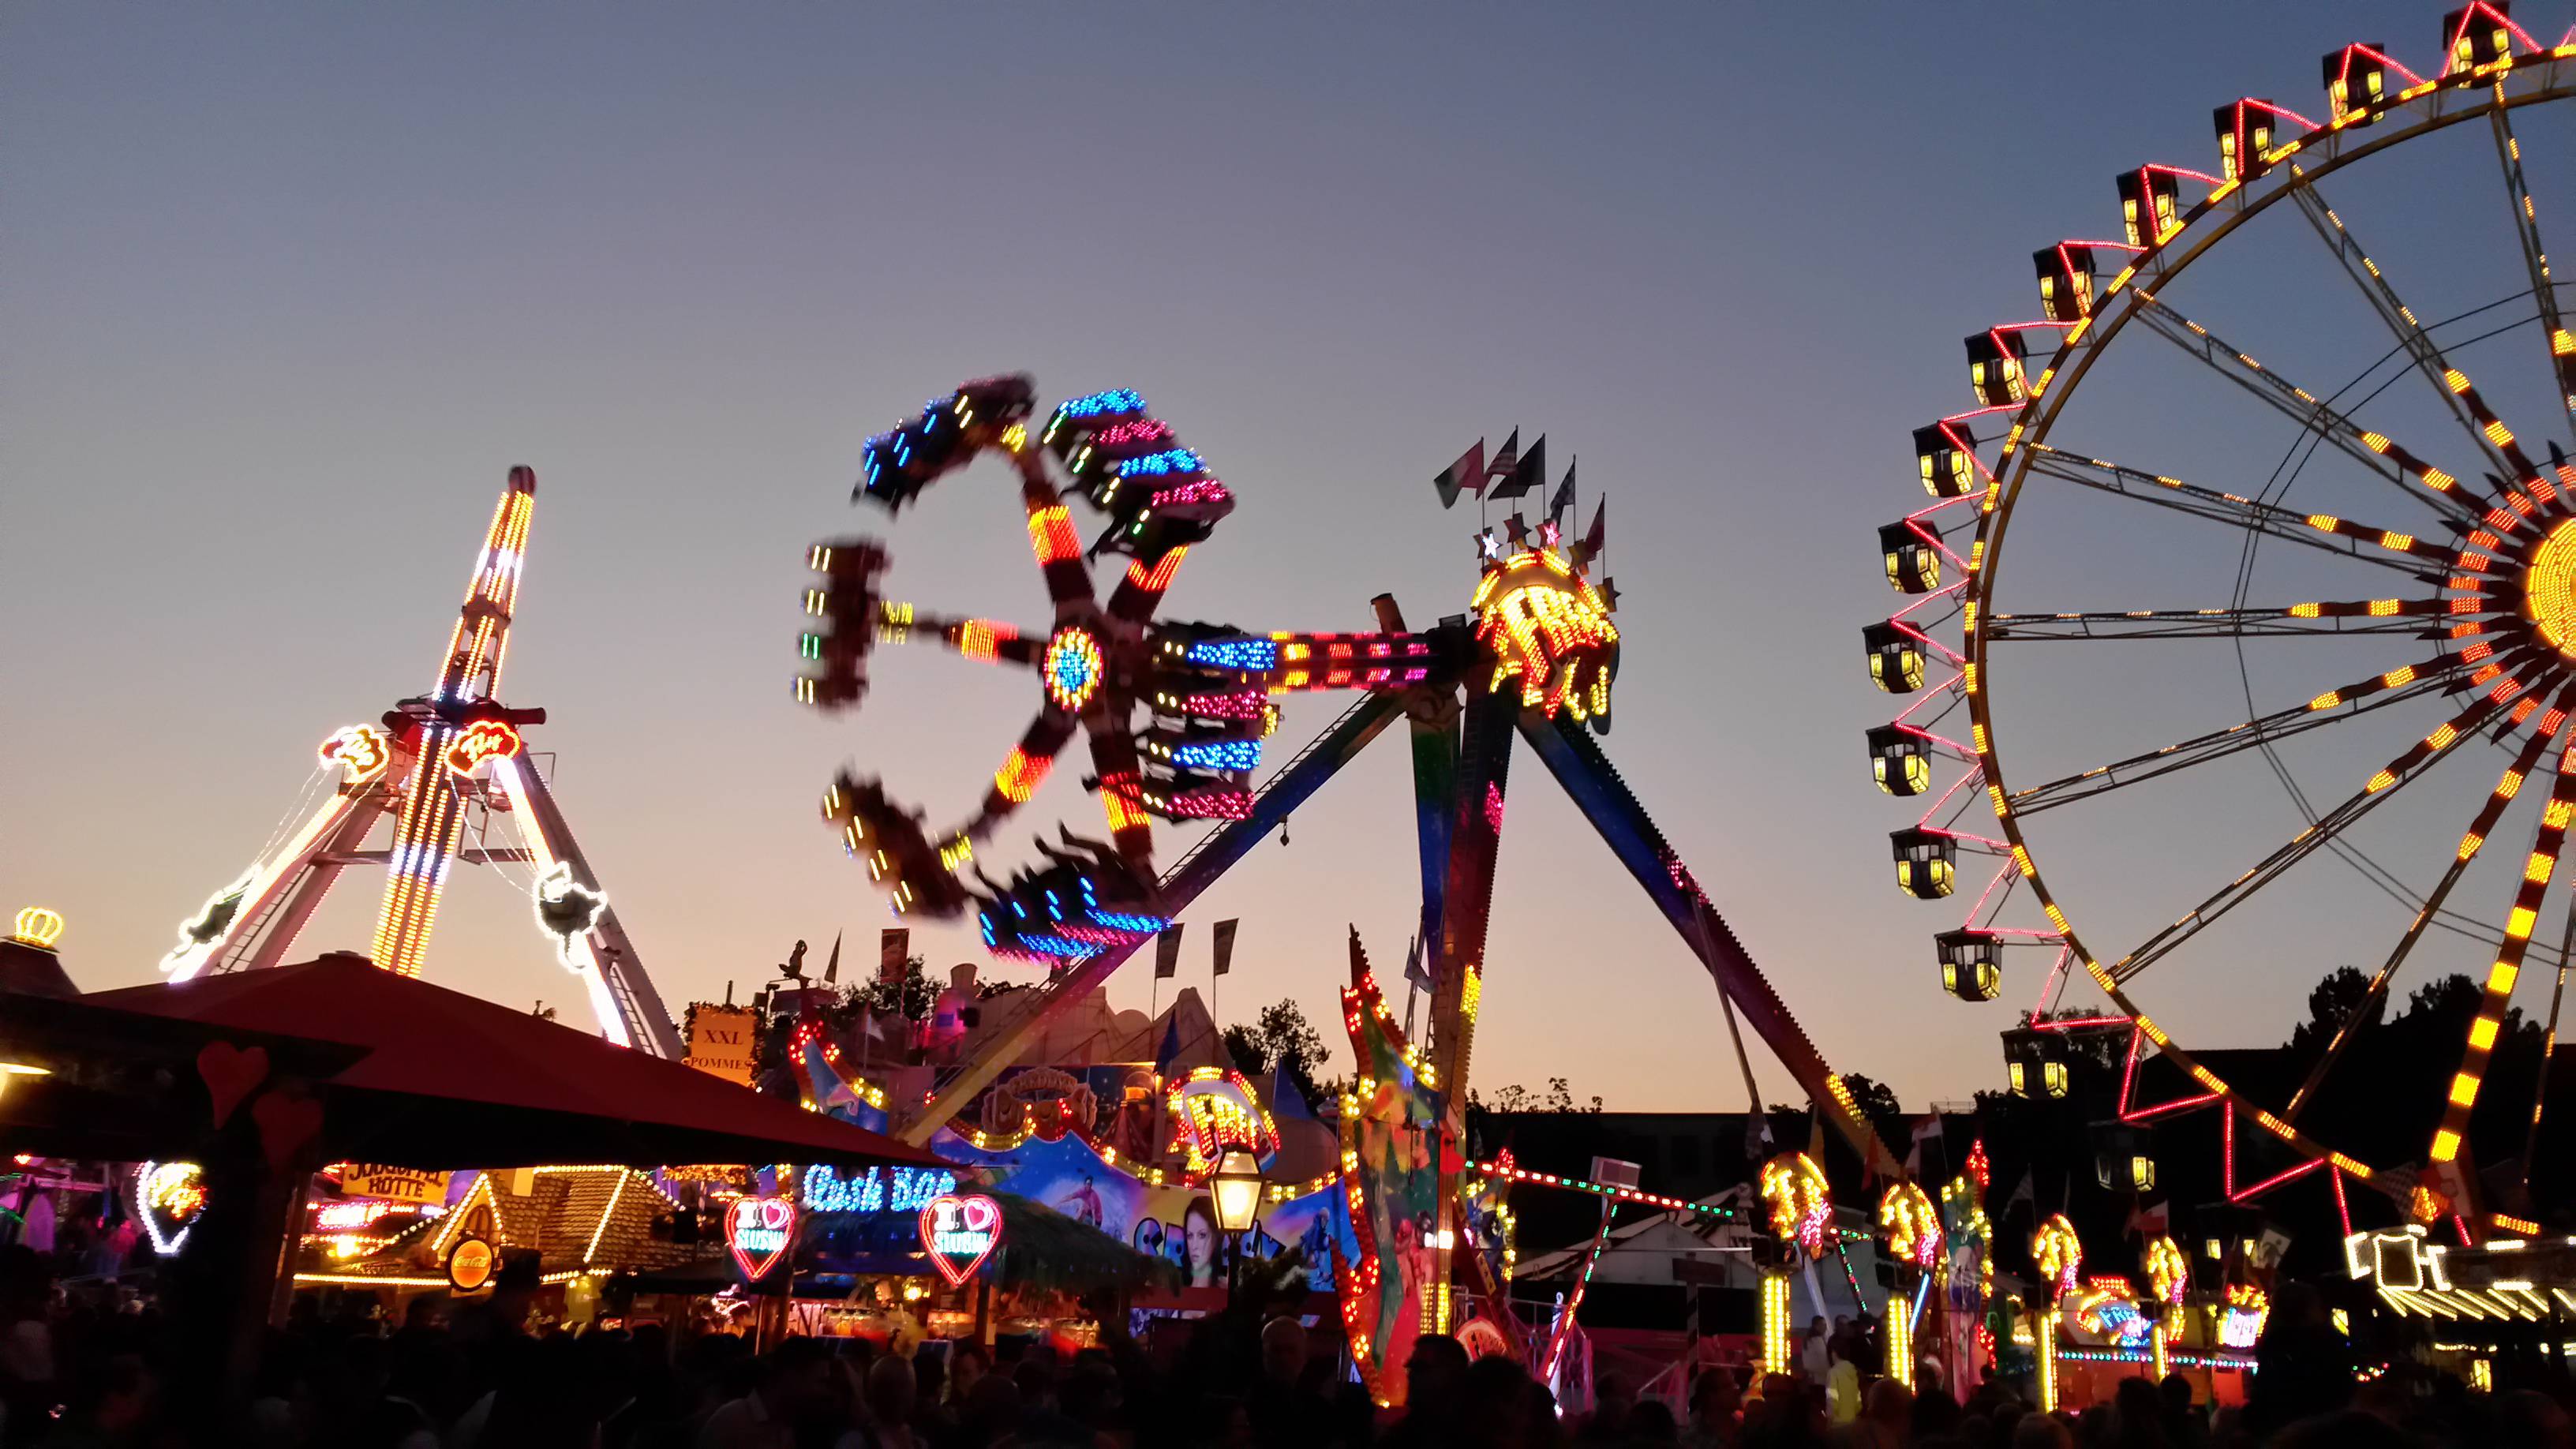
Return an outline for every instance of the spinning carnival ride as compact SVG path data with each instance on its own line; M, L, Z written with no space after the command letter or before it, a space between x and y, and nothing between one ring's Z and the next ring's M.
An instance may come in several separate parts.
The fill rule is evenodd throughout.
M544 710L507 708L496 700L534 511L534 472L513 467L475 565L435 688L425 696L400 701L377 722L343 727L321 743L317 774L304 793L320 802L295 806L255 863L188 919L160 969L173 980L279 964L344 867L384 863L388 881L370 954L379 967L418 976L449 869L454 862L528 868L537 921L556 944L560 961L581 978L602 1032L613 1041L676 1060L682 1049L670 1019L522 737L522 727L544 722ZM495 815L506 821L519 843L496 846L489 838ZM394 822L387 845L368 850L366 839L386 816Z
M1389 596L1375 600L1379 629L1360 633L1251 633L1221 624L1158 621L1155 611L1184 560L1234 507L1234 493L1129 390L1077 397L1038 422L1032 381L1016 375L973 381L867 445L860 497L895 511L985 452L1015 471L1026 532L1054 611L1042 629L923 612L880 591L891 557L878 540L848 537L814 546L807 611L824 622L805 636L798 698L830 710L854 707L866 693L869 654L879 641L934 641L964 658L1036 672L1038 710L967 821L935 830L873 780L841 776L822 809L900 913L975 919L994 953L1052 968L1032 1006L989 1034L897 1132L921 1144L1015 1061L1054 1015L1082 999L1399 716L1411 735L1433 1005L1426 1046L1377 1041L1373 1055L1407 1063L1404 1083L1374 1082L1376 1131L1403 1134L1416 1114L1385 1094L1429 1100L1441 1128L1422 1155L1438 1172L1436 1224L1419 1223L1424 1319L1406 1332L1449 1328L1462 1181L1459 1133L1514 733L1528 743L1710 971L1733 1022L1737 1010L1864 1157L1891 1174L1896 1166L1786 1008L1592 740L1607 729L1619 639L1606 593L1587 578L1601 532L1567 546L1552 519L1483 535L1473 615L1412 631ZM1109 838L1039 840L1040 862L997 880L980 859L997 826L1025 802L1077 733L1083 735ZM1317 690L1358 694L1343 714L1256 789L1251 782L1286 697ZM1155 821L1217 823L1174 864L1156 872ZM1442 482L1446 496L1516 469L1516 439L1489 470L1480 444ZM1090 564L1104 552L1128 561L1106 603L1096 597ZM1078 495L1107 525L1086 550L1067 502ZM1367 1358L1400 1365L1404 1344L1378 1335ZM1496 1293L1489 1271L1468 1270L1469 1291ZM1354 1041L1378 1015L1353 1006ZM1376 1000L1362 968L1350 1001Z
M2050 959L2041 1008L2078 967L2111 999L2129 1036L2120 1117L2133 1123L2196 1107L2225 1112L2225 1187L2236 1202L2312 1173L2327 1173L2340 1209L2347 1179L2387 1192L2418 1222L2447 1215L2520 1234L2538 1225L2478 1208L2464 1148L2472 1110L2576 809L2576 759L2567 728L2576 697L2576 477L2560 446L2520 436L2461 364L2471 346L2498 337L2475 361L2545 378L2535 429L2565 434L2576 417L2576 337L2563 322L2515 123L2526 108L2576 97L2576 46L2542 47L2497 4L2474 4L2443 17L2441 62L2420 75L2374 44L2326 54L2322 121L2255 98L2217 108L2218 175L2152 164L2116 177L2126 240L2061 242L2034 255L2044 319L1995 327L1965 339L1975 407L1914 432L1919 477L1933 502L1879 531L1886 578L1913 602L1863 633L1873 680L1912 703L1866 739L1877 785L1929 807L1891 838L1900 889L1920 899L1970 898L1965 920L1935 938L1944 990L1972 1002L1998 995L2007 947ZM2196 937L2321 850L2346 858L2358 907L2385 889L2410 919L2360 962L2370 981L2297 1091L2260 1101L2188 1052L2140 1006L2143 975L2175 958L2232 959ZM2111 832L2098 813L2054 855L2031 844L2033 817L2208 767L2258 749L2286 783L2305 824L2209 892L2194 891L2137 937L2084 940L2071 913L2080 900L2107 916L2145 888L2143 871L2091 896L2053 891L2044 866L2097 853ZM2430 929L2482 942L2483 997L2425 1145L2424 1167L2370 1163L2302 1129L2338 1059ZM2107 348L2149 335L2297 426L2293 460L2269 480L2186 481L2158 457L2109 462L2059 424ZM2359 292L2354 327L2396 344L2349 387L2323 398L2299 387L2175 305L2184 272L2283 200L2308 224L2295 239L2327 285ZM2441 172L2464 195L2408 209L2460 229L2491 215L2515 235L2521 260L2501 298L2444 324L2421 319L2321 189L2349 166L2460 125L2474 131L2447 144L2492 152L2493 167ZM2142 710L2112 691L2150 677L2139 641L2236 640L2250 718L2045 779L2005 769L2005 747L2065 742L2069 713L2037 728L2024 690L2068 671L2069 641L2118 656L2076 712L2084 733ZM2143 559L2168 590L2189 579L2180 556L2151 554L2136 527L2153 518L2102 500L2144 504L2237 532L2243 560L2224 606L2036 611L1997 596L2014 518L2055 493L2088 533L2077 559ZM2418 805L2433 766L2484 741L2504 757L2491 789L2434 815L2440 835L2404 861L2365 854L2359 823L2399 795ZM2350 770L2312 804L2278 753L2293 735L2352 741L2414 700L2430 711L2420 723L2336 767ZM2458 887L2522 795L2504 844L2511 878L2475 906ZM2152 1047L2195 1084L2172 1101L2136 1102L2139 1061ZM2258 549L2269 563L2327 591L2249 603ZM2418 453L2387 409L2404 401L2461 429ZM2240 1184L2235 1144L2239 1124L2290 1167ZM2072 589L2035 542L2012 552L2024 584ZM2146 829L2172 859L2197 859L2168 817ZM2412 370L2430 387L2355 418ZM2061 641L2044 668L2026 655L2034 641ZM2573 911L2554 954L2562 989ZM2319 654L2376 650L2368 668ZM2300 334L2324 338L2330 319L2309 315ZM2468 268L2451 262L2437 279L2456 286ZM2320 498L2339 472L2351 495ZM1967 817L1990 805L1994 834Z

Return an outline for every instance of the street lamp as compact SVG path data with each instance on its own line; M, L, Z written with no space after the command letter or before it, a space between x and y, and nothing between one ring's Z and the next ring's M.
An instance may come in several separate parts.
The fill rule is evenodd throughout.
M1219 1227L1233 1244L1229 1273L1229 1287L1239 1272L1242 1235L1253 1227L1265 1181L1254 1153L1237 1147L1224 1152L1209 1179L1213 1208Z

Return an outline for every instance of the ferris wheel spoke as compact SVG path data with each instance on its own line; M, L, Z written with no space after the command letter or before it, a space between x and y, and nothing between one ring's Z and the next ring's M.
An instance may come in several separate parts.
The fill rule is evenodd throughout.
M2536 210L2526 179L2521 150L2506 109L2499 104L2491 114L2491 125L2520 243L2549 352L2552 369L2572 433L2576 435L2576 336L2566 331L2555 294L2547 254L2537 223Z
M2459 1068L2447 1095L2443 1119L2434 1136L2429 1155L2435 1163L2448 1163L2458 1155L2507 1006L2530 946L2530 938L2547 895L2572 820L2576 820L2576 751L2562 744L2548 802L2535 828L2533 841L2503 932L2504 938L2485 979L2479 1011L2468 1029Z
M2426 331L2417 315L2401 300L2383 271L2368 255L2303 170L2294 164L2290 169L2298 181L2292 191L2294 201L2345 272L2498 473L2515 481L2530 478L2535 470L2509 429L2500 421L2464 372L2452 365Z
M2407 496L2462 522L2476 522L2496 505L2482 491L2427 463L2381 434L2363 429L2323 400L2297 386L2158 299L2142 296L2135 315L2143 324L2248 393L2307 428Z
M2030 444L2030 472L2113 496L2166 508L2404 573L2428 583L2440 583L2462 556L2459 549L2400 530L2386 529L2345 518L2301 513L2167 475L2062 450L2047 444Z
M2505 706L2490 695L2483 696L2388 763L2352 795L2318 817L2308 827L2170 925L2161 930L2107 968L2115 982L2126 983L2178 949L2230 911L2343 833L2369 812L2430 771L2430 767L2456 750L2461 742L2478 737L2482 726Z
M2448 616L2451 602L2441 598L2391 599L2301 603L2282 608L2246 608L1993 614L1986 621L1986 638L1995 641L2083 640L2094 641L2202 638L2311 637L2322 635L2405 635L2423 638L2440 637L2446 630L2419 622L2428 616Z
M2283 1119L2294 1124L2333 1068L2356 1029L2385 997L2389 981L2404 963L2442 907L2452 889L2481 852L2489 833L2520 789L2555 734L2534 729L2526 739L2461 838L2453 859L2357 1002L2338 1024L2334 1035L2282 1112ZM2576 701L2576 688L2561 691L2555 706L2563 711Z
M2278 710L2243 723L2164 746L2012 793L2007 798L2015 816L2025 816L2190 768L2416 698L2454 688L2469 667L2455 656L2439 656L2425 664L2389 671L2322 694L2304 704Z

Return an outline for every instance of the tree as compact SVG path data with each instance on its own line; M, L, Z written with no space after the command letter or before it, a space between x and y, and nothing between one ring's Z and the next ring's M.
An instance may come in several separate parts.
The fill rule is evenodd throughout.
M880 1013L900 1013L904 1018L917 1021L927 1018L940 988L928 979L923 956L914 955L907 958L903 977L897 982L888 982L881 978L846 990L843 995L843 1006L863 1006Z
M1872 1124L1881 1137L1901 1136L1904 1128L1904 1113L1896 1093L1885 1084L1860 1073L1844 1073L1839 1079L1852 1098L1853 1104L1863 1118Z
M2369 995L2370 978L2355 967L2346 964L2321 979L2308 998L2310 1017L2296 1027L2287 1047L2303 1063L2313 1063ZM2358 1030L2367 1030L2380 1024L2386 1018L2386 997L2384 993L2371 998L2368 1014L2358 1023Z
M1323 1084L1318 1074L1327 1063L1327 1049L1322 1035L1308 1022L1294 999L1283 999L1261 1010L1255 1026L1232 1025L1226 1028L1221 1038L1230 1058L1248 1077L1276 1069L1284 1073L1311 1105L1323 1094Z

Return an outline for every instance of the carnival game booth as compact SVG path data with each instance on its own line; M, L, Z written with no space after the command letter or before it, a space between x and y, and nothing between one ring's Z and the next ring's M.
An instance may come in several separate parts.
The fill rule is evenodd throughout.
M0 1097L0 1145L10 1152L152 1164L143 1203L170 1246L173 1309L198 1322L207 1342L229 1345L195 1390L210 1403L246 1388L265 1319L282 1310L292 1286L278 1272L289 1237L308 1226L314 1177L331 1164L478 1174L490 1185L493 1226L503 1238L520 1230L510 1199L553 1194L552 1178L623 1199L634 1179L619 1166L584 1175L534 1171L565 1165L804 1161L851 1169L882 1164L936 1167L933 1155L569 1028L339 955L306 963L58 1001L14 996L0 1018L0 1059L37 1069ZM618 1211L590 1218L604 1248L617 1240ZM528 1194L491 1179L511 1169L528 1169ZM561 1204L552 1216L567 1224L584 1213ZM496 1264L512 1245L494 1238L488 1244ZM469 1252L463 1278L480 1273Z

